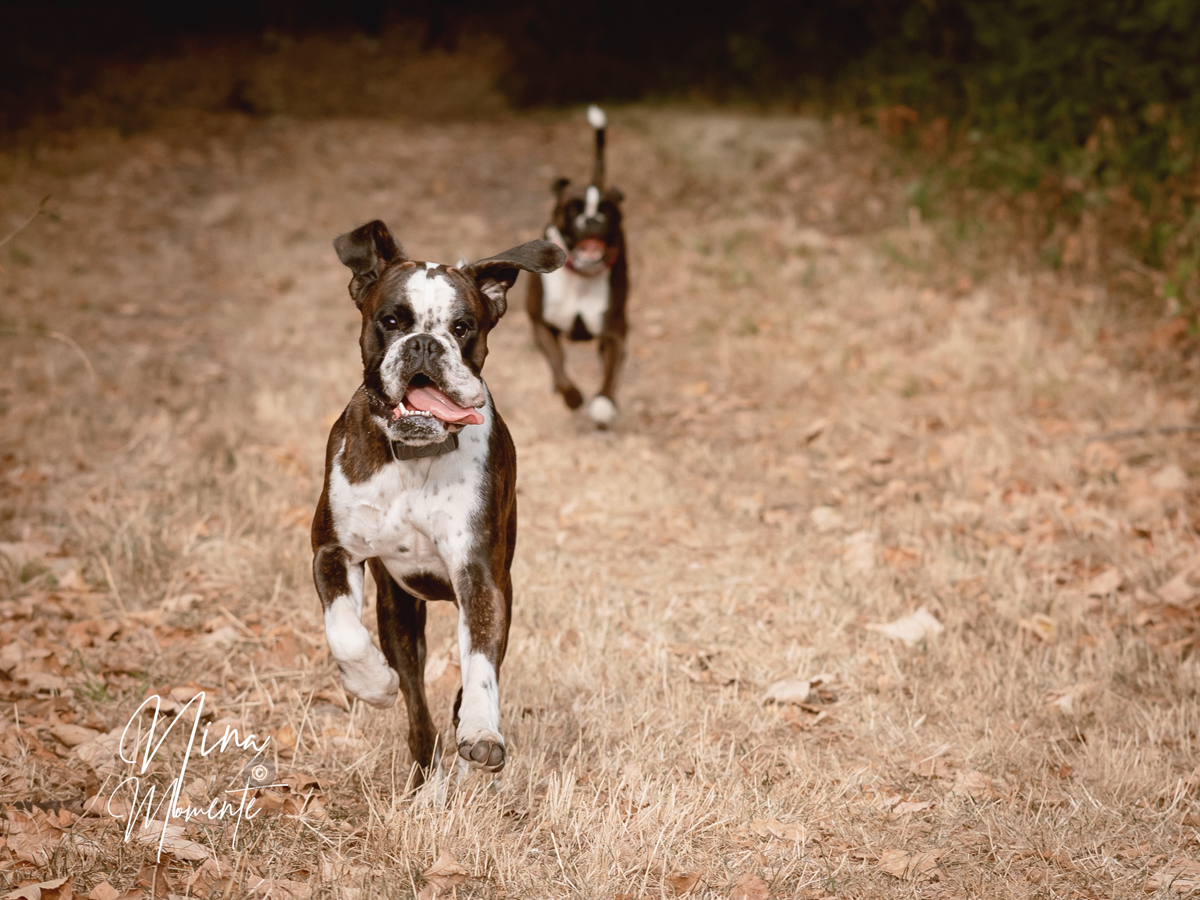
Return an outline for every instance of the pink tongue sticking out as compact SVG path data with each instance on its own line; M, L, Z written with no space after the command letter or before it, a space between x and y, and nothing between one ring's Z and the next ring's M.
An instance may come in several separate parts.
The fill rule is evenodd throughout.
M405 397L405 404L412 409L428 412L444 422L467 424L483 424L484 419L481 413L474 409L463 408L452 401L445 393L435 386L427 385L410 389Z

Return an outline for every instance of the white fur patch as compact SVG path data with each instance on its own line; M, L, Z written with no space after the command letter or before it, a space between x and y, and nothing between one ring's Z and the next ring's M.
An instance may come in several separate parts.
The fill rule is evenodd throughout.
M581 317L588 330L595 337L602 332L610 301L610 285L606 270L597 276L585 277L565 266L553 272L542 274L543 300L542 318L549 324L565 332L570 332L577 315ZM550 228L547 233L547 238L562 245L562 239L556 229Z
M595 336L601 333L610 302L610 291L609 280L605 274L593 277L585 277L563 266L554 272L541 275L543 286L543 304L542 317L548 323L565 332L570 332L577 315L581 318L591 334Z
M361 566L356 566L358 572L356 596L339 596L325 612L326 635L331 654L339 666L346 691L373 706L384 708L392 706L395 702L399 686L399 676L390 668L384 655L375 645L360 618L362 583Z
M607 118L605 112L598 106L594 104L588 107L587 114L587 119L590 125L596 129L601 129L607 127Z
M338 543L350 554L352 562L359 564L370 558L378 557L393 577L403 585L404 577L427 572L452 582L465 569L474 536L474 521L481 507L489 437L494 425L494 411L490 396L485 394L484 424L465 427L459 434L459 447L456 451L435 457L387 463L367 481L352 485L341 470L341 451L335 456L329 480L329 497Z
M600 193L598 188L594 185L587 188L585 194L585 208L584 213L585 217L590 218L594 217L597 213L600 200Z
M589 404L587 410L588 416L595 424L606 427L612 424L617 415L617 408L611 399L602 395L597 395Z
M472 649L466 617L460 609L458 630L459 655L462 662L462 702L459 709L459 723L456 735L457 743L467 742L472 745L482 740L489 740L502 746L504 742L499 730L500 717L498 680L495 668L486 656Z

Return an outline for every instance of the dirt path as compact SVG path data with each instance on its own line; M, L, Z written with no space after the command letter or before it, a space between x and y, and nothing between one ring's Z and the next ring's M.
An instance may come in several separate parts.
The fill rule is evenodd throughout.
M110 751L67 750L66 725L120 730L146 692L209 690L222 718L274 735L271 754L289 786L260 792L268 811L233 841L232 823L190 824L183 835L216 855L205 863L180 844L161 876L201 897L227 886L284 897L403 897L460 881L459 897L794 897L1129 896L1181 873L1200 883L1197 836L1195 587L1184 578L1153 594L1196 559L1198 443L1185 436L1087 445L1084 436L1119 427L1193 422L1198 408L1186 378L1128 364L1171 338L1122 334L1097 292L1004 263L1003 233L954 245L906 211L895 159L866 132L804 120L638 108L612 111L611 179L625 191L633 258L633 334L618 428L599 434L557 402L518 303L498 330L485 374L519 447L521 512L516 611L502 712L513 761L496 786L470 780L443 803L404 800L403 711L346 710L324 649L306 542L327 428L357 384L356 316L330 238L378 215L416 258L482 257L537 235L552 176L586 174L587 131L575 117L531 117L446 124L199 118L126 139L93 134L2 163L0 214L12 221L52 193L63 221L38 220L0 253L4 273L0 379L6 596L0 603L0 692L20 714L0 727L0 794L66 812L10 812L0 880L73 875L77 894L106 879L122 891L151 876L153 852L103 816L74 820L84 797L101 792ZM430 678L443 722L455 680L452 609L434 610ZM197 768L187 794L198 802L229 783L246 759L225 753ZM874 628L923 608L941 628L906 643ZM773 684L819 677L809 690L790 684L791 703L763 703ZM590 350L571 357L584 385L598 383ZM428 867L448 851L469 878Z

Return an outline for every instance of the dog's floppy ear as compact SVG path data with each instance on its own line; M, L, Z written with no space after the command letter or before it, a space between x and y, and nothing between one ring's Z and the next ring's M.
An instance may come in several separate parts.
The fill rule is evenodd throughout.
M473 279L488 303L493 322L497 321L504 313L507 307L506 293L514 285L520 270L538 273L550 273L561 267L566 261L566 253L556 244L543 240L534 240L474 263L462 269L465 274Z
M349 291L358 308L362 308L365 291L377 280L385 267L393 261L406 259L403 249L395 240L384 222L375 220L335 239L333 244L341 262L351 269L354 274L349 286Z
M552 193L555 197L557 202L561 203L564 192L570 183L570 180L564 177L559 177L552 183L551 188Z
M617 188L611 187L606 190L605 194L606 198L619 205L624 199L624 193Z

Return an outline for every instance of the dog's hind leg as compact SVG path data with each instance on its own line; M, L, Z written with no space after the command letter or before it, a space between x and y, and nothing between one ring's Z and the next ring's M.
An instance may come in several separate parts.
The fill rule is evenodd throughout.
M399 675L399 686L406 703L409 726L407 743L418 771L414 772L413 786L419 786L434 766L437 736L427 702L424 678L426 655L425 629L426 621L426 603L405 591L391 576L379 560L373 559L368 562L377 585L377 612L381 644L390 666Z

